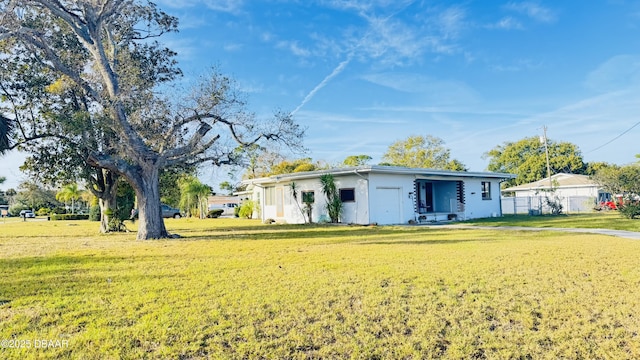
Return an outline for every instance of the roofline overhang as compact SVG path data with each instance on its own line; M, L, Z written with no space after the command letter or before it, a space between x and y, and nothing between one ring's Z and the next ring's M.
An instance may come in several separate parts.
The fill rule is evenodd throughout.
M361 176L365 174L375 173L384 174L411 175L437 179L435 178L446 179L451 177L466 178L491 178L500 179L500 182L516 178L514 174L486 172L470 172L443 170L419 168L412 168L374 165L373 166L338 168L323 170L277 175L267 177L245 180L241 183L250 184L257 184L278 183L304 179L308 179L315 178L324 174L331 174L336 176L340 176L354 174Z

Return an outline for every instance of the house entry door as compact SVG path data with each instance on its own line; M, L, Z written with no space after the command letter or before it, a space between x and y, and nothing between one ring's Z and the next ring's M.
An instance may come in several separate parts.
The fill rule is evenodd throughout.
M417 204L417 208L419 213L426 213L434 211L433 202L433 182L417 181L416 184L416 191L417 195L416 198Z

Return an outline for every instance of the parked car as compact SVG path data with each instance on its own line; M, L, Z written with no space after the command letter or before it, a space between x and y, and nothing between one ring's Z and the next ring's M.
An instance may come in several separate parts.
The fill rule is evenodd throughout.
M238 204L236 203L220 203L216 204L210 204L208 208L209 211L222 209L223 211L222 215L230 215L230 216L234 215L235 210L238 206Z
M165 218L173 218L178 219L182 217L182 215L179 209L177 209L165 204L161 204L162 217ZM131 217L133 219L137 219L138 217L138 209L134 209L132 212Z
M20 213L20 217L27 218L35 218L35 214L30 210L21 210Z
M164 218L173 218L178 219L182 217L180 210L165 204L162 204L161 206L163 219Z

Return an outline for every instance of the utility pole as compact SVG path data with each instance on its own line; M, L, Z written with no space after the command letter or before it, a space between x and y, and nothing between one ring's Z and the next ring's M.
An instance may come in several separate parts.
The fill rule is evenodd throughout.
M549 191L552 191L553 187L552 184L550 167L549 154L547 140L547 129L546 124L543 128L543 136L540 141L544 143L546 158L547 174L549 181L550 188Z

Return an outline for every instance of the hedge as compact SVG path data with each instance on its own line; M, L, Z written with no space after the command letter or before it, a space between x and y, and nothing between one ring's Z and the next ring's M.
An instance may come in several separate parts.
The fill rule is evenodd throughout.
M222 209L212 209L214 210L210 210L207 215L208 218L217 218L223 214L224 210Z
M89 219L89 215L74 214L53 214L51 215L50 216L50 220L87 220Z

